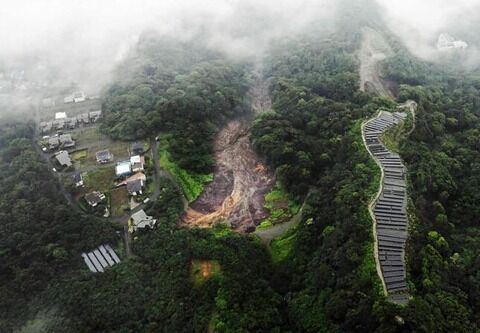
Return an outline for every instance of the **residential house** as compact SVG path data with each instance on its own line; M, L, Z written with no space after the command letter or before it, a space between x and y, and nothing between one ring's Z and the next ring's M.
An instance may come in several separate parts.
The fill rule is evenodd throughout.
M68 118L66 119L66 123L69 129L75 129L77 125L77 118L75 117L71 117L73 118Z
M144 182L140 179L134 179L136 180L127 181L126 186L127 184L127 190L129 194L134 196L143 194L142 193L142 189L144 185Z
M145 153L144 148L144 147L143 143L138 143L136 142L132 144L131 149L132 155L141 155Z
M138 230L139 229L143 229L147 227L153 228L157 221L155 218L154 220L152 216L147 216L144 210L141 210L131 215L131 218L130 218L128 223L129 227L129 232L133 232Z
M84 92L82 91L77 91L79 92L74 92L72 96L73 96L73 100L75 103L82 102L86 100L86 96Z
M67 118L66 113L67 112L57 112L55 115L55 120L64 119L66 119Z
M63 134L59 136L59 140L63 147L66 148L70 148L75 146L75 142L72 138L70 134Z
M72 166L72 162L70 158L69 153L66 151L63 150L56 153L55 156L59 164L63 166L68 167Z
M132 172L136 172L143 171L144 169L144 156L139 155L135 155L130 158L131 168L132 168Z
M82 113L84 114L77 115L77 119L78 123L88 124L90 122L89 118L89 114L87 113Z
M48 143L49 149L53 150L59 147L60 143L60 141L58 137L51 137L48 139Z
M105 195L104 194L97 191L95 191L85 195L85 197L84 197L88 204L92 207L96 207L101 201L105 199Z
M113 158L113 155L108 151L110 150L105 150L97 152L96 153L96 160L97 162L102 164L110 162Z
M80 187L84 186L84 182L81 173L77 172L76 172L73 177L73 182L74 182L76 187Z
M63 119L58 119L53 122L53 127L54 125L56 130L60 130L64 129L65 125L65 120Z
M64 98L63 100L65 104L72 103L74 102L74 98L73 95L69 95L65 97Z
M96 110L98 111L93 111L89 112L90 121L93 123L95 123L100 117L102 113L102 111L100 110Z

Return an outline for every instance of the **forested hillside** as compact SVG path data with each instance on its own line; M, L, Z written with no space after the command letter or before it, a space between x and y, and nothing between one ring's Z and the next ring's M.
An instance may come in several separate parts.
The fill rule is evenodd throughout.
M0 228L3 236L0 241L0 296L0 327L2 332L9 332L26 318L37 315L36 304L42 304L41 293L53 282L84 272L74 272L84 265L79 254L83 251L96 247L100 243L116 243L118 239L113 228L91 216L87 216L71 210L60 193L55 180L32 146L33 124L4 125L0 130L0 186L2 190L0 196Z
M140 230L131 235L132 256L123 255L122 227L71 208L60 192L54 175L35 150L33 124L10 124L0 127L0 297L0 332L400 332L480 332L480 73L450 70L412 57L393 35L379 29L392 48L392 55L381 66L382 77L398 89L396 100L359 91L359 63L360 31L373 9L361 6L361 1L336 23L349 25L332 34L307 33L275 41L261 59L262 77L268 82L272 108L254 115L249 105L253 59L232 59L206 48L201 38L194 42L182 42L145 34L130 57L118 67L116 79L105 91L100 130L115 140L159 139L160 149L166 149L172 165L188 175L206 175L215 168L213 139L230 119L255 119L243 133L261 157L255 169L268 168L275 177L276 193L302 209L296 226L287 231L287 243L282 236L265 245L256 235L233 232L225 220L211 228L186 227L180 224L185 206L180 187L164 165L159 176L158 198L144 201L145 212L159 221L153 229ZM380 110L395 110L398 102L417 101L414 130L397 138L398 150L408 169L409 227L406 256L410 299L405 307L387 301L375 266L373 224L367 206L378 189L380 169L370 157L362 142L361 124ZM123 262L94 275L85 266L80 253L109 242L120 251Z
M119 74L120 81L107 90L103 107L105 115L102 124L101 129L113 138L123 140L131 140L157 135L160 131L171 133L175 138L168 149L180 167L198 173L209 173L213 167L214 162L211 155L213 137L229 117L239 116L246 111L248 82L245 70L246 65L228 61L193 43L185 44L145 37L138 47L139 60L135 58L130 61L140 66L133 75L133 79L126 80ZM127 61L118 71L127 66L131 63Z

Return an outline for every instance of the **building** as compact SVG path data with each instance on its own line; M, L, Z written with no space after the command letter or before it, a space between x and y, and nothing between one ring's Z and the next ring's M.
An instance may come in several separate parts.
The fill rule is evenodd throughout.
M68 128L71 129L75 129L77 125L77 118L75 117L71 117L73 118L67 118L65 121L67 125Z
M53 127L54 125L56 130L60 130L64 129L65 125L65 120L63 119L58 119L53 122Z
M97 152L96 153L96 160L97 162L102 164L110 162L113 158L113 155L108 151L110 150L105 150Z
M93 111L89 112L90 121L93 123L95 123L100 117L102 113L102 111L100 110L96 110L98 111Z
M74 182L76 187L80 187L84 186L84 183L82 175L78 172L76 172L72 178L73 178L73 182Z
M141 143L134 142L131 147L132 155L141 155L145 153L144 149L144 145Z
M74 92L72 96L75 103L82 102L86 100L86 96L84 92L82 91L77 91L79 92Z
M40 122L40 128L42 133L47 133L51 131L52 130L53 122L49 121L50 122Z
M55 156L59 164L63 166L68 167L72 166L72 162L69 155L67 151L66 151L63 150L56 153Z
M82 113L84 114L77 115L77 119L78 123L88 124L90 122L89 115L88 113Z
M84 198L91 207L96 207L101 201L105 199L105 195L97 191L96 191L86 194Z
M127 181L126 186L127 184L127 190L129 194L134 196L143 194L142 193L142 189L144 185L144 182L140 179L134 179L136 180Z
M130 158L130 160L132 172L135 172L144 171L144 156L139 155L135 155Z
M69 95L69 96L64 97L64 99L63 99L65 104L71 103L75 102L74 101L73 95Z
M131 175L132 171L131 170L131 165L130 161L120 161L122 162L118 162L115 169L116 175L118 177L125 177Z
M75 146L75 142L72 138L70 134L63 134L58 137L59 141L65 149L66 148L70 148Z
M68 118L67 117L66 112L57 112L55 115L55 120L64 119Z
M53 150L59 147L60 143L60 142L59 138L55 136L56 137L51 137L48 139L48 143L49 149Z
M129 232L133 232L138 230L139 229L143 229L147 227L153 228L157 221L155 218L154 220L152 216L147 216L144 210L141 210L131 215L131 218L130 218L128 223L129 227Z

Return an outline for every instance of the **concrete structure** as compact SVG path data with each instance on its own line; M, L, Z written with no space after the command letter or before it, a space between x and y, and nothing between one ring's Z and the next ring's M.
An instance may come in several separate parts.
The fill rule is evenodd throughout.
M129 228L129 232L133 232L138 230L139 229L143 229L147 227L152 228L153 228L157 221L151 216L147 216L144 210L141 210L131 215L131 217L129 220L128 224Z
M63 166L68 167L72 166L72 162L70 158L69 153L66 151L63 150L56 153L55 156L59 164Z
M119 263L121 262L117 255L112 248L108 245L102 245L90 252L86 253L81 253L85 263L90 271L95 273L98 272L104 272L107 268Z

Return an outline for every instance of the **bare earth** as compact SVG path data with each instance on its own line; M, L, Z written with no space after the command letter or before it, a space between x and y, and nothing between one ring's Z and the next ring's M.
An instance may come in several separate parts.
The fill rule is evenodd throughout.
M359 53L360 63L360 90L370 92L376 93L382 96L391 96L391 92L385 87L385 82L382 81L379 71L379 65L383 60L387 58L386 50L381 50L378 46L379 42L383 41L383 38L374 30L365 26L362 30L362 41Z
M234 230L241 232L252 232L260 221L268 216L268 212L264 207L264 197L271 189L274 183L274 176L254 150L252 146L248 135L251 124L251 118L243 118L230 121L219 133L215 140L214 147L217 164L212 182L206 186L204 191L197 200L191 203L183 217L183 224L188 226L207 227L221 221L227 220ZM252 111L257 114L271 107L271 103L268 93L268 86L261 76L261 68L255 71L255 82L249 93L252 101Z

